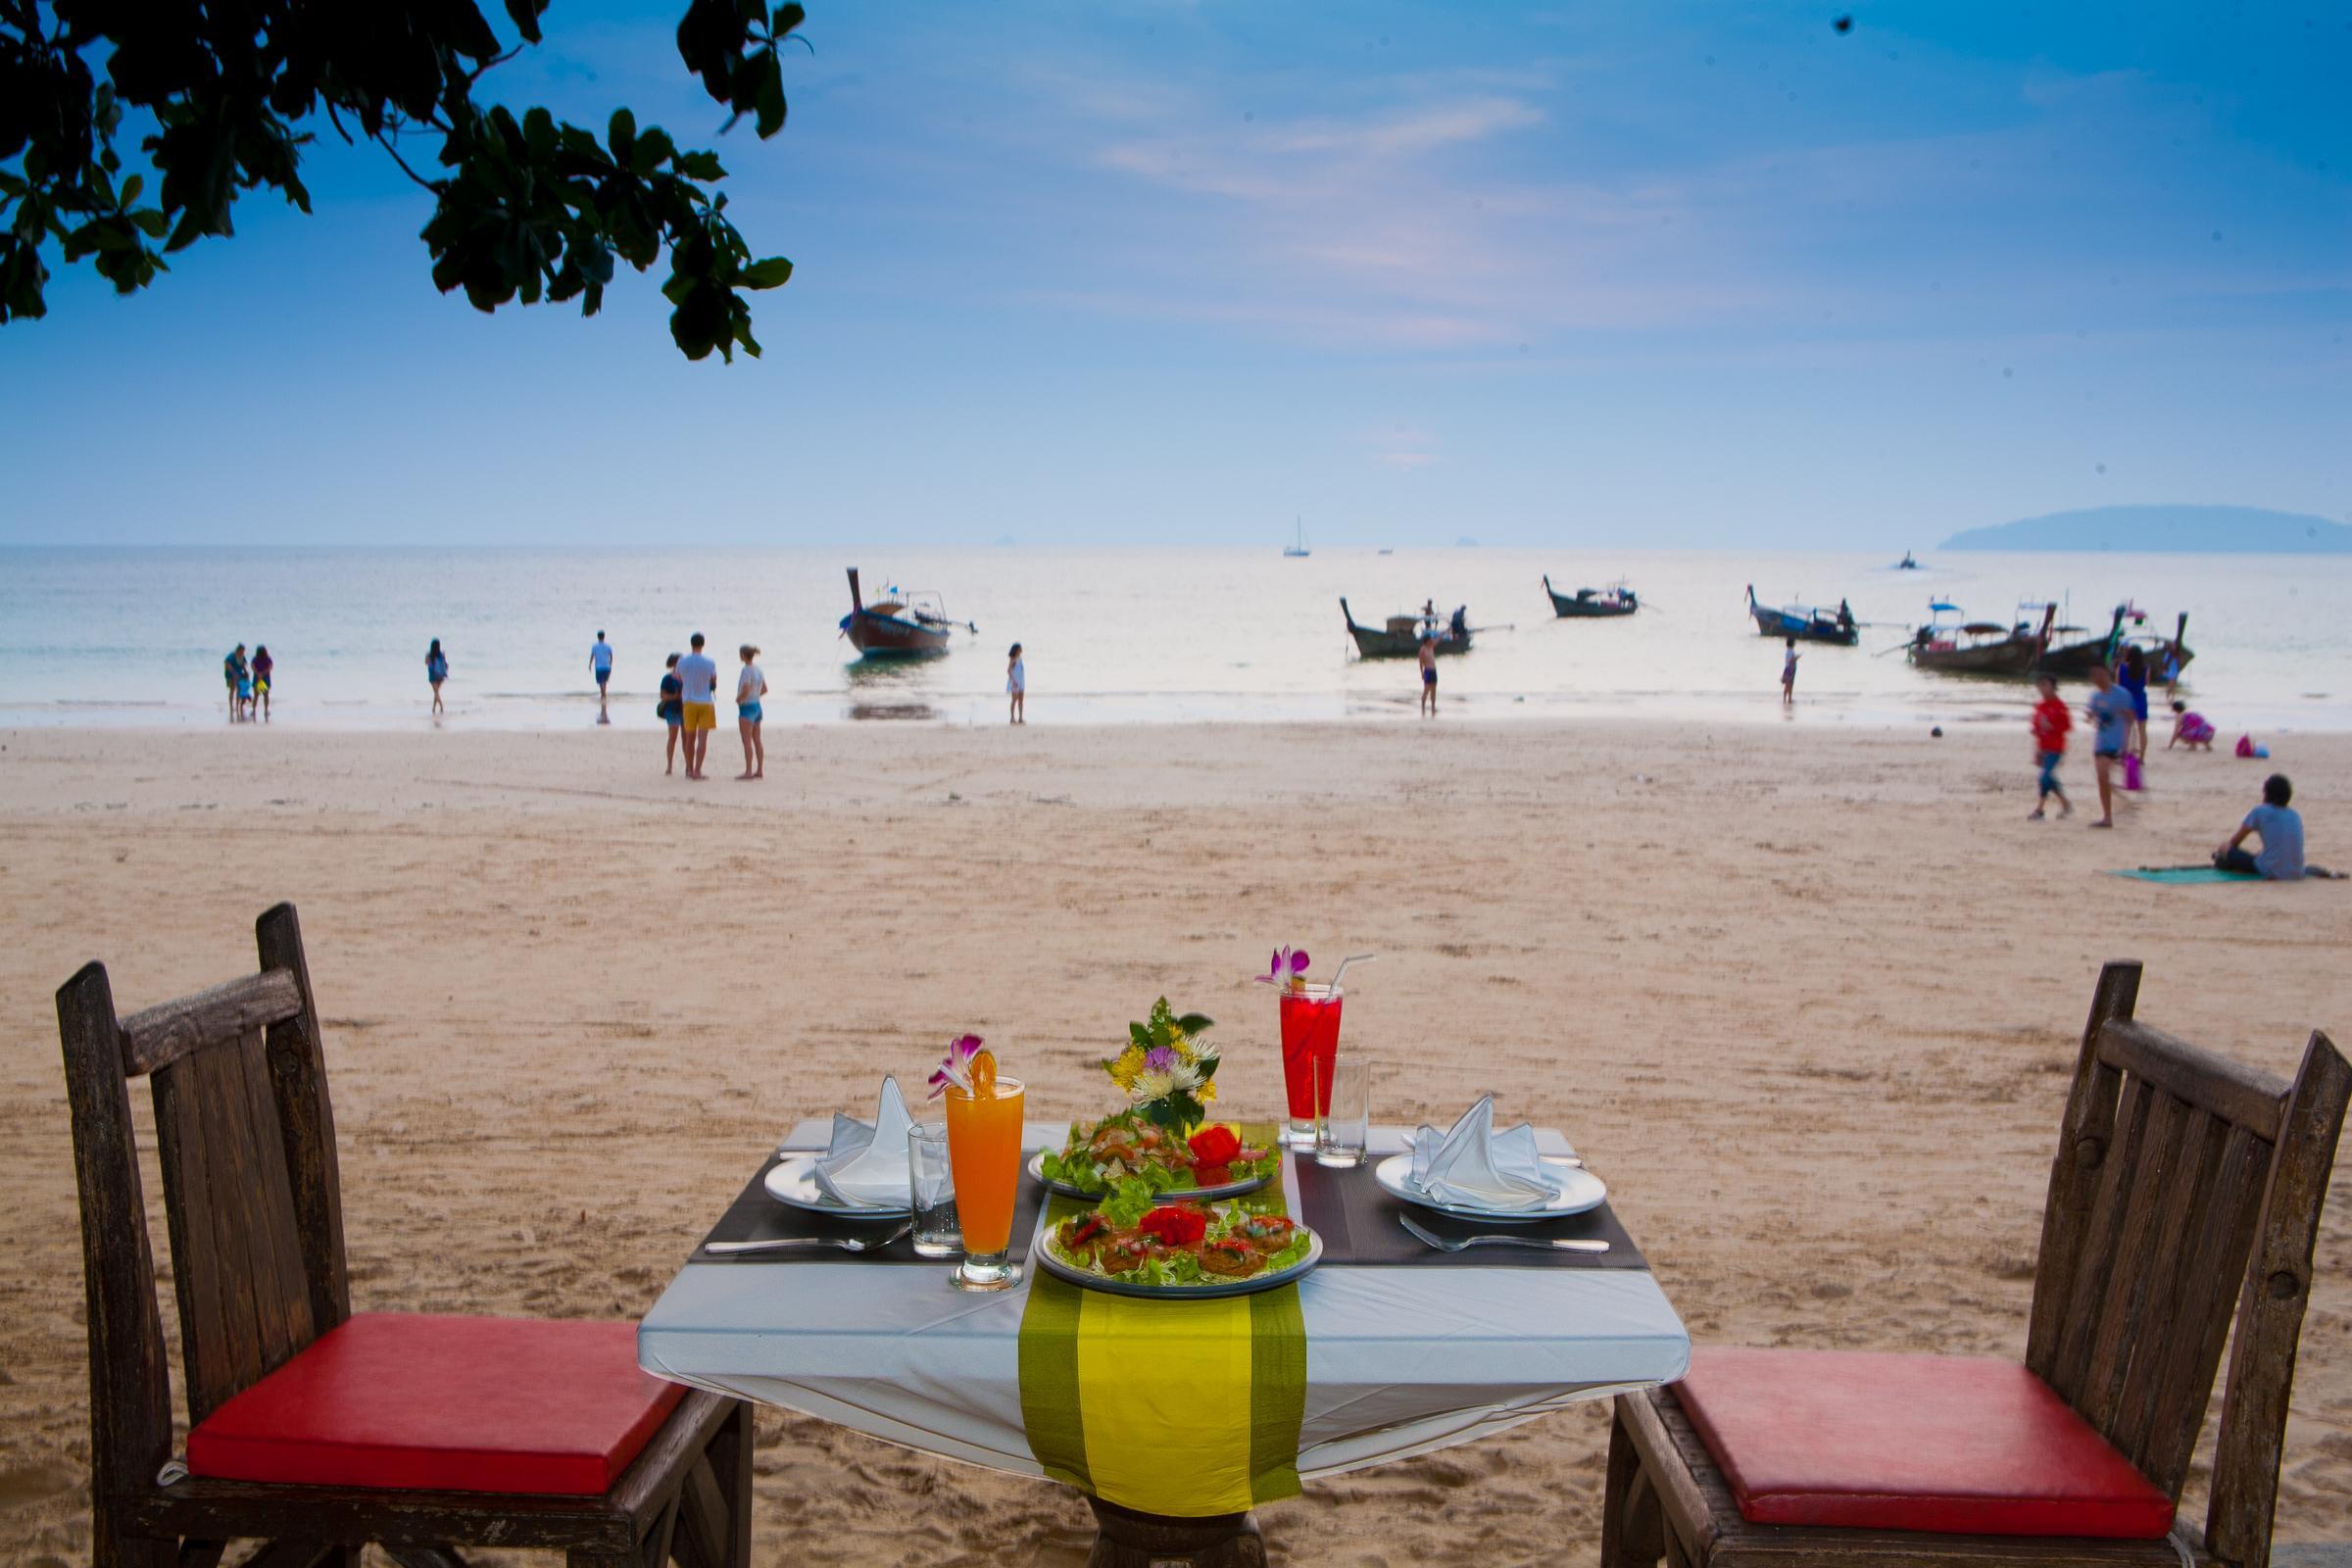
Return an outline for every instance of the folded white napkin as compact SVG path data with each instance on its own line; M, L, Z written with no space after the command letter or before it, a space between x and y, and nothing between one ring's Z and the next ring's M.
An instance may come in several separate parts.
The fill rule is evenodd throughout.
M1482 1098L1445 1134L1423 1124L1412 1138L1412 1180L1426 1195L1443 1202L1506 1211L1533 1209L1548 1203L1558 1190L1544 1172L1532 1125L1524 1122L1501 1132L1494 1131L1493 1096Z
M812 1176L819 1189L837 1200L853 1206L907 1207L909 1200L909 1169L907 1136L911 1121L895 1078L884 1078L875 1119L871 1126L837 1111L829 1149L813 1162Z

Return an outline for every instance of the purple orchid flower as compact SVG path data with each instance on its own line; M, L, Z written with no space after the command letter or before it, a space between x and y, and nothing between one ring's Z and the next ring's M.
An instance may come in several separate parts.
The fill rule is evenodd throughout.
M1274 953L1268 973L1255 977L1259 982L1279 986L1287 985L1293 976L1302 975L1309 965L1309 956L1305 950L1285 946Z
M928 1099L937 1100L952 1085L970 1093L972 1086L969 1070L970 1063L984 1044L981 1037L968 1033L952 1040L941 1067L929 1075L930 1093Z

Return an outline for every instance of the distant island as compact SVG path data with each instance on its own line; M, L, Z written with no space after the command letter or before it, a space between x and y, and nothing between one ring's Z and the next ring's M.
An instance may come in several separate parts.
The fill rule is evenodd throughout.
M1942 542L1943 550L2182 553L2352 554L2352 528L2316 515L2242 507L2183 505L2126 505L2064 512L1960 532Z

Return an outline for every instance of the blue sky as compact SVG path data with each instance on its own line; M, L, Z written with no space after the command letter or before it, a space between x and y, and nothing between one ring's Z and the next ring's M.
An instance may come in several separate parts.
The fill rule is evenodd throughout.
M1300 514L1319 543L1900 546L2025 514L2128 501L2225 501L2352 518L2352 16L2336 5L1854 4L1843 35L1833 5L932 4L813 1L781 136L728 135L669 43L680 3L555 0L544 45L494 74L499 94L599 124L617 103L726 158L733 214L759 250L794 258L794 282L755 303L764 361L687 365L669 344L656 279L629 279L592 321L562 306L485 316L432 289L420 241L428 202L371 150L314 149L315 218L249 196L234 240L199 244L147 295L117 301L94 277L60 271L47 319L0 329L0 542L729 544L1273 541Z

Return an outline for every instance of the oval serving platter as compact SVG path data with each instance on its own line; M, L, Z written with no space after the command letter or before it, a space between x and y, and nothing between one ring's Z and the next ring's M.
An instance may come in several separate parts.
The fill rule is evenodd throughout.
M1122 1297L1166 1300L1194 1300L1226 1298L1267 1291L1297 1281L1316 1267L1325 1251L1321 1235L1310 1232L1312 1240L1306 1256L1283 1269L1243 1280L1220 1280L1208 1285L1157 1286L1116 1281L1064 1260L1055 1253L1047 1233L1042 1230L1032 1255L1043 1269L1081 1288Z
M1263 1175L1204 1188L1172 1189L1155 1196L1156 1202L1209 1201L1237 1197L1257 1191L1273 1181L1273 1172ZM1064 1182L1045 1178L1042 1167L1045 1151L1039 1151L1024 1167L1029 1177L1054 1195L1072 1198L1084 1202L1099 1202L1109 1194L1101 1192L1090 1193Z

